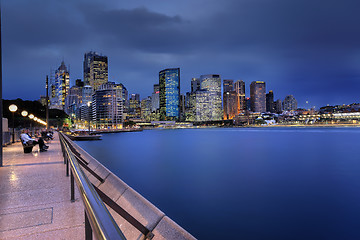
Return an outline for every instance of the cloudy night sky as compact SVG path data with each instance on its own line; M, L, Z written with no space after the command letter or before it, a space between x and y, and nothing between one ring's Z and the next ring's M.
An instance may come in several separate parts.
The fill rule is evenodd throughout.
M153 84L158 83L158 72L164 68L181 67L181 93L190 91L190 79L205 74L220 74L222 79L245 80L247 95L251 81L262 80L266 82L267 91L274 90L275 99L283 100L286 95L293 94L298 101L299 107L332 105L360 102L360 1L356 0L335 1L331 0L293 0L181 0L141 0L137 1L123 0L2 0L3 89L3 99L20 98L34 100L45 94L45 77L63 61L70 66L71 85L79 78L83 79L83 54L91 50L109 56L109 80L124 84L130 93L139 93L142 99L152 94ZM311 102L306 106L305 101Z

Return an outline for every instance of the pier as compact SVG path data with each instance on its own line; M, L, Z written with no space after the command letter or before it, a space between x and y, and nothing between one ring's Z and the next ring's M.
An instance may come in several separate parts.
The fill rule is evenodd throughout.
M50 147L47 152L40 152L37 145L31 153L25 154L21 143L16 143L3 148L3 160L4 166L0 168L0 239L85 239L85 218L83 201L77 187L75 187L75 199L71 202L70 177L66 176L66 167L58 135L56 132L55 139L49 145ZM115 210L106 205L113 218L127 239L194 239L194 237L179 226L153 205L116 176L81 149L74 145L80 156L88 162L88 166L82 169L96 189L107 196L107 201L112 203ZM132 223L117 214L118 209L124 210L129 217ZM141 227L150 232L147 236L137 229Z

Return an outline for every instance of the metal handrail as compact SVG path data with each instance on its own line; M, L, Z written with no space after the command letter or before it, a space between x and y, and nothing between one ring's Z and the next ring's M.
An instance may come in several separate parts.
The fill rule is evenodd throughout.
M120 239L124 240L126 239L113 218L106 207L89 180L86 175L82 171L80 166L65 140L63 135L59 131L60 140L62 144L68 159L70 163L71 170L71 174L77 184L78 189L84 205L85 211L85 217L87 217L90 224L93 232L97 239Z

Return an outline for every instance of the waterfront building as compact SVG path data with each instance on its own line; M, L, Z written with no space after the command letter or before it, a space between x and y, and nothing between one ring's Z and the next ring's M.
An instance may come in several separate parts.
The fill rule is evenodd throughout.
M272 90L270 90L266 95L266 112L268 112L273 113L274 111L274 95Z
M152 112L156 112L159 108L159 94L160 90L159 88L159 84L154 84L154 88L151 99L152 101L152 105L151 110Z
M237 103L238 105L237 110L237 114L238 114L246 110L247 108L245 102L245 82L243 80L239 80L234 83L234 88L237 94L237 99L238 97Z
M163 121L179 121L180 115L180 68L172 68L170 69L165 69L159 72L159 98L160 120Z
M87 104L87 103L92 101L93 89L90 85L85 85L82 89L82 104Z
M149 122L151 121L151 114L152 104L152 100L150 96L148 96L148 97L142 100L141 101L141 117L142 121Z
M288 95L288 97L287 95L282 103L283 110L286 111L296 110L297 108L297 102L293 95Z
M91 51L84 54L83 69L83 73L84 85L90 85L90 67L91 61L94 56L99 56L99 54L95 52Z
M93 55L90 61L90 74L89 85L93 87L93 91L96 91L99 87L99 86L108 82L108 58L105 56Z
M232 80L224 80L223 83L223 119L226 120L233 119L238 112L238 99L236 91L234 91L234 81Z
M282 113L282 103L280 99L277 99L274 104L274 108L275 112L279 114Z
M185 121L191 121L189 122L195 121L195 113L196 95L196 91L194 92L188 92L186 93L185 102Z
M185 121L186 109L185 111L186 100L186 96L182 94L180 96L180 121Z
M200 79L198 78L192 78L191 81L191 91L192 93L197 91L200 90Z
M117 84L114 82L107 82L107 83L100 85L93 95L92 101L91 106L92 104L92 109L93 119L96 123L99 128L121 128L123 120L123 84Z
M140 120L141 118L141 112L140 99L140 95L138 94L130 94L129 101L129 107L128 114L128 118L132 120Z
M65 113L69 115L70 117L75 118L76 116L76 111L79 106L80 106L82 97L82 88L78 86L74 85L76 86L72 86L69 90L69 92L67 95L65 99L65 110L64 108Z
M224 114L223 119L226 120L233 119L238 113L238 97L236 92L234 91L228 91L223 93L223 104Z
M251 107L251 111L253 112L257 112L261 113L266 111L266 89L265 82L261 81L253 81L250 85L250 91Z
M54 79L50 79L51 84L50 85L50 92L51 90L50 99L50 104L49 108L54 109L64 110L66 94L67 96L69 89L70 76L69 72L66 67L64 61L62 61L60 66L59 67L55 72L54 77Z
M207 75L200 75L200 90L195 92L195 111L194 109L195 117L195 121L218 121L223 119L222 105L221 92L221 80L220 75L214 74Z
M233 80L225 79L223 81L223 92L226 93L224 92L229 92L234 90L234 82Z

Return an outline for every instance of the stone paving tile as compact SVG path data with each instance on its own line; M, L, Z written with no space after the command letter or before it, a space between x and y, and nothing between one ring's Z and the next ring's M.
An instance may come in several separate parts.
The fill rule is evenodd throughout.
M48 143L50 149L46 152L39 152L38 147L34 147L33 152L27 154L23 153L23 149L21 143L16 143L3 148L3 166L0 170L0 239L84 239L84 208L77 189L75 189L76 202L70 202L70 178L66 176L66 171L62 156L61 149L57 134L55 139L52 143Z

